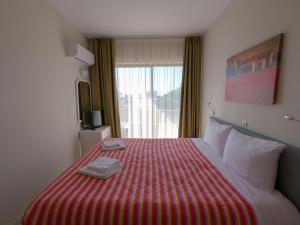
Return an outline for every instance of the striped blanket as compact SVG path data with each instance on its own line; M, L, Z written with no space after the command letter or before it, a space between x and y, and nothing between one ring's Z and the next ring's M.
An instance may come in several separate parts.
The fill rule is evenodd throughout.
M101 151L101 143L97 144L91 151L69 168L51 184L30 204L23 217L23 225L253 225L257 223L254 212L250 205L197 148L190 139L123 139L128 149L120 151ZM119 173L105 180L100 180L76 173L76 170L100 156L106 156L121 160L125 166Z

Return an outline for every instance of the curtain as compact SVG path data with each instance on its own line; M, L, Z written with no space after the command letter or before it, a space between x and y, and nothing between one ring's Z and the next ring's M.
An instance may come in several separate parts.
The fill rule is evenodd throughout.
M183 63L184 43L184 38L133 38L129 39L116 39L116 66L126 66L131 65L135 66L154 65L174 65Z
M111 126L112 137L120 137L120 122L119 113L118 98L116 89L115 70L115 52L114 41L109 38L101 38L99 39L89 39L89 45L90 49L95 55L95 64L90 69L90 75L92 98L92 106L93 110L102 110L103 124Z
M186 37L185 42L184 62L183 67L183 77L182 86L181 103L180 112L179 133L179 137L185 138L190 137L199 137L200 133L200 108L201 80L201 37Z
M123 67L117 68L117 84L119 95L119 101L121 124L121 131L122 137L141 138L174 138L178 137L178 132L180 105L180 101L182 74L182 66L145 66L143 67Z
M122 137L147 138L177 138L179 122L182 73L182 68L184 48L184 38L142 38L140 39L116 39L116 73L121 125L121 131Z

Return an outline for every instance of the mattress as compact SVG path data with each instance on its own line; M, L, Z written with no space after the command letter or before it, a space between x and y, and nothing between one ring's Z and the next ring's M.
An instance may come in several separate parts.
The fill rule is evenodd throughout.
M210 161L218 170L239 192L250 204L255 212L256 217L259 225L300 225L300 215L298 211L294 205L285 197L279 192L275 190L276 191L271 192L263 190L254 186L241 177L222 162L222 158L213 151L201 138L193 139L194 143L198 148Z
M72 225L140 225L224 225L254 225L258 223L254 208L247 199L219 170L204 153L196 145L192 139L123 139L127 147L124 151L102 151L100 142L82 158L68 169L45 189L29 206L23 216L23 225L61 225L65 224ZM100 156L105 156L120 159L124 164L123 170L106 180L101 180L76 173L76 170Z

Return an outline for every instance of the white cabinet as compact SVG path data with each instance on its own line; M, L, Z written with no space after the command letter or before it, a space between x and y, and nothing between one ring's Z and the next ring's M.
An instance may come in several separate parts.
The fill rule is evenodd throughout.
M97 128L93 130L89 129L81 130L79 135L80 139L80 143L81 147L80 156L84 155L86 153L97 143L102 140L111 136L111 130L110 126L102 126L99 128Z

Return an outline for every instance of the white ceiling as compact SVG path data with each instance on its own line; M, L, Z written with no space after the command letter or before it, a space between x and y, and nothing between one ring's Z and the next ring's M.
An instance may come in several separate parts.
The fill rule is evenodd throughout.
M132 37L133 36L174 36L194 34L200 34L206 31L211 24L220 16L225 8L232 0L48 0L51 4L82 32L89 37L94 36Z

